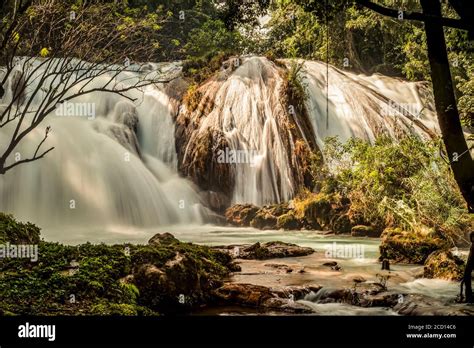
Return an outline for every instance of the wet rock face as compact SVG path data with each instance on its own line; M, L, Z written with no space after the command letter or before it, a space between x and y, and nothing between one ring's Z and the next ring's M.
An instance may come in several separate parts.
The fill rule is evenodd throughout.
M281 97L288 93L285 77L285 68L261 57L243 58L237 67L225 61L214 75L201 84L189 86L182 100L182 107L176 118L175 129L175 141L178 158L178 167L181 173L188 177L202 189L223 193L229 197L228 203L235 201L261 205L273 202L282 202L290 200L301 186L311 186L312 182L309 159L312 151L316 151L316 145L311 142L314 137L311 124L304 115L290 115L289 100ZM239 152L252 157L244 160L222 156L231 152L237 157ZM260 195L253 195L258 191Z
M412 232L403 231L399 229L386 229L381 236L382 240L379 248L380 252L380 260L388 259L397 262L420 264L423 264L431 253L438 250L447 248L447 242L439 238Z
M193 128L197 125L187 119L185 115L181 115L177 118L175 131L176 147L178 158L178 164L180 172L191 179L197 185L204 190L209 190L223 194L228 197L227 204L229 203L234 185L234 171L232 165L228 163L221 163L219 156L220 151L224 151L229 146L223 132L217 129L207 129L202 132Z
M449 250L440 250L432 253L428 258L425 263L424 270L424 278L438 278L448 280L458 281L463 278L464 268L464 264L463 260L456 256Z
M310 313L313 311L308 307L295 301L302 299L308 294L312 292L316 292L322 287L318 286L296 286L273 289L265 286L237 283L227 283L213 292L214 300L217 303L227 305L236 305L257 308L265 310L273 310L294 313Z

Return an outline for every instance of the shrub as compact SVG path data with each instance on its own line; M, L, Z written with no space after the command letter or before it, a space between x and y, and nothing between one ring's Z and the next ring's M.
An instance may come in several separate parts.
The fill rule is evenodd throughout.
M468 214L465 203L461 195L448 165L440 155L439 140L425 141L413 135L407 135L398 140L385 136L378 137L373 144L360 139L352 139L343 145L335 138L327 138L324 153L325 163L315 176L321 191L337 193L350 200L349 214L351 221L365 225L371 225L380 230L390 227L398 227L405 231L409 231L425 233L431 230L455 244L473 224L473 217Z

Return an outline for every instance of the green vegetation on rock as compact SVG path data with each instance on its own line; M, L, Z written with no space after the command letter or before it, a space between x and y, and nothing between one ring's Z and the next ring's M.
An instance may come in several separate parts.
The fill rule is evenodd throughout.
M75 246L68 246L57 243L40 241L38 248L38 262L32 262L28 259L8 258L0 260L0 312L15 315L154 315L171 311L185 311L203 302L208 298L210 291L220 285L223 279L229 272L232 260L228 254L206 247L181 242L168 236L158 243L156 235L148 245L96 245L88 243ZM0 226L8 226L7 233L2 235L4 242L15 243L29 241L37 242L39 237L39 228L31 224L18 223L9 215L0 215Z

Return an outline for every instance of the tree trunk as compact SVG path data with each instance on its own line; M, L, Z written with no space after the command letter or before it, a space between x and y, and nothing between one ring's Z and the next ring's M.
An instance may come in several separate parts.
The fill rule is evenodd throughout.
M465 294L466 302L468 303L472 303L474 302L472 290L472 273L474 266L474 232L472 232L471 235L471 246L468 258L466 264L463 279L465 287Z
M455 179L468 206L469 212L474 213L474 164L464 136L456 103L449 64L441 16L441 6L439 0L420 0L424 14L430 15L430 19L425 20L425 28L427 40L428 54L431 70L431 76L433 87L436 110L444 144L448 154Z

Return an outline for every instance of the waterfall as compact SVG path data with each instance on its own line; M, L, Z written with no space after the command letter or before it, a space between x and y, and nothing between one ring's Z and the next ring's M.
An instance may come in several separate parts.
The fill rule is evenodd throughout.
M295 131L295 126L302 133L301 119L294 124L282 99L284 80L284 64L289 65L289 60L278 64L262 57L243 57L237 66L224 68L214 77L200 86L200 105L196 111L181 108L169 87L159 84L127 91L124 96L98 91L72 99L73 105L63 105L47 117L15 150L9 161L13 161L16 154L29 158L43 137L46 127L50 125L53 131L42 149L54 146L54 150L40 160L19 166L0 177L0 211L12 213L20 219L36 223L43 227L54 226L107 226L111 225L151 227L161 225L203 223L209 215L201 188L178 173L180 166L199 156L206 156L217 148L203 148L200 142L211 131L223 135L226 146L225 152L211 154L211 159L230 163L233 175L229 203L252 203L258 205L288 201L298 192L294 171L298 170ZM424 137L439 133L431 95L425 83L408 82L380 75L365 76L342 71L319 62L299 61L305 64L300 78L307 91L306 110L311 134L300 134L322 149L326 136L338 136L341 142L355 136L372 142L379 133L396 136L398 132L414 132ZM168 76L179 75L181 68L179 63L147 64L146 69L130 69L115 76L113 70L93 79L89 87L102 84L109 79L120 85L132 85L146 73L159 71ZM33 101L31 108L39 107L48 90L55 86L54 79L47 79ZM6 148L15 127L14 122L0 129L0 149ZM0 112L12 97L12 82L19 74L13 74L6 86L6 93L0 101ZM175 132L181 116L188 126L183 133ZM36 86L33 82L22 98L27 101ZM85 106L81 111L91 115L79 114L73 106ZM42 60L35 60L32 65L38 67ZM40 68L36 73L39 77L46 68ZM188 136L183 143L179 133ZM76 93L83 85L74 86Z
M252 57L247 59L221 83L215 83L205 88L206 93L202 100L213 100L213 107L202 122L198 130L198 134L211 129L219 129L225 134L229 147L229 151L235 158L235 181L232 199L232 203L252 203L258 205L289 200L295 192L287 150L284 145L282 137L286 131L280 126L285 117L285 112L281 103L279 94L282 81L275 66L258 57ZM227 158L231 163L232 159Z
M206 216L206 209L202 206L196 187L177 173L176 166L177 160L173 136L174 132L173 113L177 113L161 85L152 85L127 92L128 97L137 99L133 102L117 94L96 92L73 99L69 105L60 106L64 110L52 112L14 151L24 157L29 157L43 137L46 127L51 126L52 131L43 148L56 147L45 158L16 167L0 177L0 211L13 213L18 218L36 223L43 227L130 225L137 226L151 226L184 223L202 223ZM111 72L103 76L95 78L92 84L98 84L112 78L114 83L132 84L140 77L141 71L127 71L114 78ZM6 148L12 133L15 122L0 129L0 148ZM74 106L88 105L91 114L78 114ZM162 66L153 65L153 69L172 70L180 68L173 64ZM37 108L42 99L41 93L33 102L31 109ZM4 106L12 95L7 93L1 101L0 107ZM31 85L26 94L26 100L36 85ZM50 82L44 84L43 89L51 88L55 85ZM76 91L84 85L78 85Z
M200 104L196 111L183 111L189 114L188 123L200 125L193 132L187 144L184 160L197 155L195 149L200 148L199 136L207 132L217 130L224 134L230 151L235 154L246 153L252 161L233 161L234 179L232 197L232 203L251 203L259 205L289 201L297 191L293 170L297 159L295 152L295 140L291 130L292 118L283 102L284 70L276 64L264 57L245 57L235 69L224 69L213 79L203 84L200 88L202 95ZM296 115L296 125L305 141L310 138L321 150L327 137L337 136L342 143L355 136L372 142L377 135L385 134L394 137L400 132L414 132L428 138L439 132L432 99L425 83L415 83L378 75L367 76L350 73L331 67L328 72L325 63L300 60L305 65L299 77L307 93L306 108L312 134L305 134L298 119L305 115ZM288 70L291 61L283 60ZM327 72L329 77L329 89L327 85Z
M396 78L392 78L377 74L369 76L345 72L330 66L328 70L324 63L319 62L305 61L301 79L308 92L309 97L306 104L316 138L316 142L319 148L323 148L326 137L337 136L342 143L353 137L361 138L372 142L377 135L386 134L394 137L397 131L413 132L422 136L429 137L439 132L432 98L425 83L404 81Z

